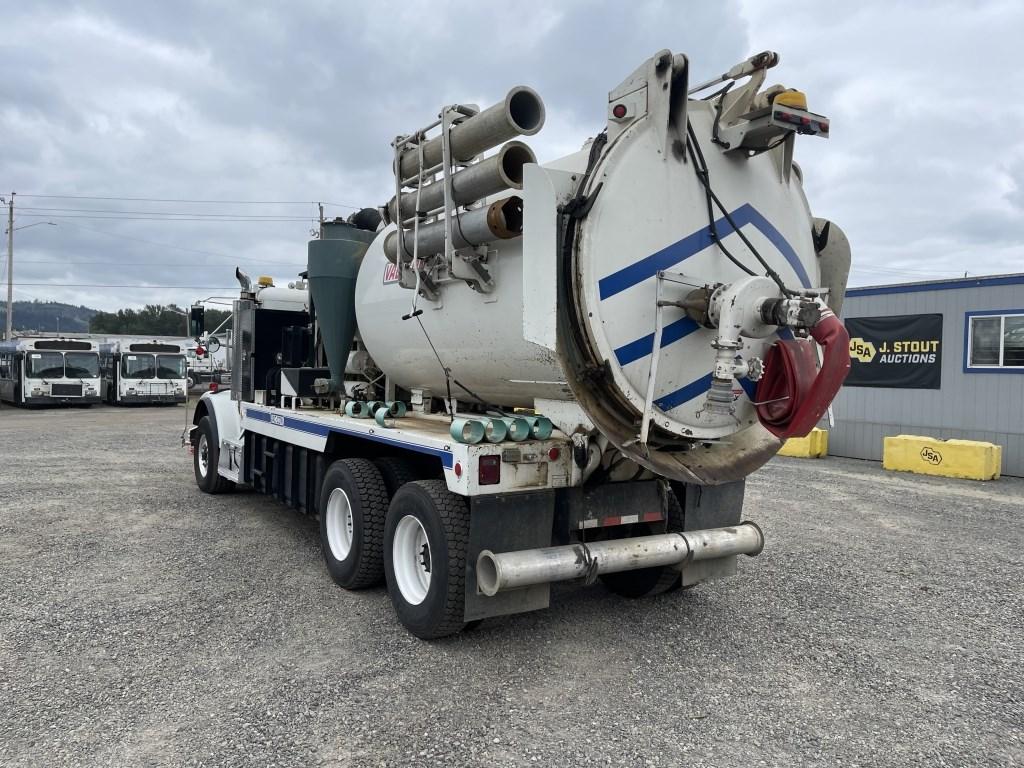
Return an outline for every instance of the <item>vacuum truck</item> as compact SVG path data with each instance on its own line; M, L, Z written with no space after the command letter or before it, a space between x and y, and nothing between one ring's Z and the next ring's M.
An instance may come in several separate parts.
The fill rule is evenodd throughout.
M572 155L540 164L524 139L542 130L546 108L537 92L516 86L494 106L447 104L430 123L397 136L392 143L394 195L382 205L326 224L308 247L308 269L286 286L235 271L242 287L235 303L232 388L200 398L188 436L198 487L209 494L246 486L318 518L326 569L341 588L358 590L384 583L401 624L421 639L448 636L484 618L545 608L554 582L602 583L612 592L632 598L657 595L736 574L738 556L756 556L766 544L760 527L742 519L745 477L774 456L786 438L807 434L823 416L849 369L848 337L838 318L850 267L850 247L839 226L811 214L793 152L797 140L829 137L829 119L809 110L804 92L764 82L779 57L770 51L753 56L707 82L691 83L688 57L665 50L654 55L607 94L607 125Z

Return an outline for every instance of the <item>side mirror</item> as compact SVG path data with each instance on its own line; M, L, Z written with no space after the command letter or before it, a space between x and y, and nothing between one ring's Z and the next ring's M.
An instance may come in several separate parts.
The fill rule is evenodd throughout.
M205 328L205 310L203 306L199 305L194 305L190 308L189 321L189 333L191 337L198 340L204 334Z
M211 335L206 341L206 348L209 354L213 354L217 352L222 347L220 340L215 336Z

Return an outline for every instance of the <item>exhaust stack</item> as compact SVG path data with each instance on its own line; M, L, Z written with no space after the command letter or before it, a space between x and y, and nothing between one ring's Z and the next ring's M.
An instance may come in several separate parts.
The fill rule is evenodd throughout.
M598 574L620 572L658 566L682 566L690 562L741 554L756 556L763 550L764 534L754 522L745 522L735 526L666 534L500 553L484 550L478 557L476 571L478 588L487 596L493 596L502 591L539 584L570 580Z

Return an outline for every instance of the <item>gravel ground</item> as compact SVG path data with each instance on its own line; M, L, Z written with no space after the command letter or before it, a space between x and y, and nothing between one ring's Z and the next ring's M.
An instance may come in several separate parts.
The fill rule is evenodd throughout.
M383 588L349 594L335 587L323 567L315 523L255 494L204 497L194 486L189 459L178 444L184 409L0 411L0 766L595 765L649 766L878 765L1024 765L1024 534L1024 480L977 483L885 473L873 462L777 459L750 479L745 514L763 526L769 543L762 557L742 561L739 577L686 592L632 603L596 587L557 589L550 610L486 622L476 631L432 644L415 640L398 625Z

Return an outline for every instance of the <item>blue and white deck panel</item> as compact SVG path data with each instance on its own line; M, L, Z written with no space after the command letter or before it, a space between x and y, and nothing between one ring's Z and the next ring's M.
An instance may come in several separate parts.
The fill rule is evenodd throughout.
M565 487L575 484L571 442L557 431L548 440L469 445L455 442L449 435L449 420L446 414L431 415L413 414L395 420L392 428L380 427L373 419L362 419L322 410L295 410L243 402L241 406L241 430L259 434L318 452L326 452L332 435L367 440L384 449L394 448L396 454L409 451L436 458L439 462L450 490L461 495L475 495ZM478 484L478 464L480 456L502 455L501 483L482 486ZM557 449L557 458L551 459L552 449Z

